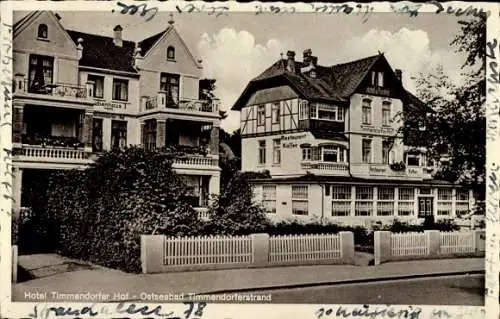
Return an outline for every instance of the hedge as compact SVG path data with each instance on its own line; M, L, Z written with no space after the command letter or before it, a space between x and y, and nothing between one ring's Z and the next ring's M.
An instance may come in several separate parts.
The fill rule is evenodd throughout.
M58 231L58 253L68 257L85 260L105 266L124 270L130 272L137 272L141 271L140 256L140 234L161 234L173 236L199 235L200 223L197 214L187 202L187 188L171 168L173 152L166 150L161 152L151 151L133 147L125 150L115 150L104 153L88 169L82 170L60 171L51 177L47 192L47 214L51 224L56 226Z

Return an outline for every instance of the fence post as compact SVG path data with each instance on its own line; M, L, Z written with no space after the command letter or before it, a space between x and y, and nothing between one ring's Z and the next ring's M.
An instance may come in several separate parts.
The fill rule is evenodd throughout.
M475 254L480 255L484 254L486 250L486 243L485 245L486 234L485 230L474 230L474 236L475 250Z
M426 238L426 243L429 256L435 256L439 255L440 251L440 242L441 244L440 232L437 230L426 230L424 231Z
M13 245L12 248L12 282L15 283L17 282L17 277L18 259L18 247L17 245Z
M164 247L165 236L161 235L141 235L141 257L142 273L154 273L161 272L163 268L165 254Z
M378 265L387 260L390 255L391 251L391 232L387 231L374 231L374 265Z
M354 264L354 235L352 232L348 231L343 231L339 232L340 243L341 255L342 262L346 264Z
M266 233L259 233L255 234L251 234L250 237L252 241L252 255L253 265L260 266L264 266L268 264L269 256L269 235Z

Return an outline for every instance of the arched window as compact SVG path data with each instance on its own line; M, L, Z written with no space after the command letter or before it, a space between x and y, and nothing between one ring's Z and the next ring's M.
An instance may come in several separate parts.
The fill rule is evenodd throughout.
M40 24L38 27L38 35L37 33L38 38L48 39L48 29L47 25L43 24Z
M170 60L175 60L175 48L171 46L170 45L167 49L167 59Z

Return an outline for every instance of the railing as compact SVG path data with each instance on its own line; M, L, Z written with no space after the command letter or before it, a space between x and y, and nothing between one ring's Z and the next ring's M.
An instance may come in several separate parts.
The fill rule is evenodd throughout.
M475 233L470 231L466 231L462 232L444 232L440 233L440 253L444 254L461 253L471 253L475 252Z
M69 97L74 98L83 99L87 98L87 88L83 86L74 85L59 83L52 83L36 86L30 86L27 80L23 78L18 78L15 80L14 91L15 92L45 95L60 97Z
M391 256L422 256L428 254L427 242L425 233L393 233L390 238L391 252Z
M88 160L88 154L83 150L78 150L66 148L47 148L27 145L23 145L19 151L18 155L34 158L48 158L67 159Z
M165 93L160 93L154 97L144 97L142 102L144 110L161 109L175 109L187 111L203 112L212 113L217 113L219 110L219 100L214 100L210 101L206 100L181 100L178 102L168 102L167 98Z
M218 166L218 159L215 158L198 155L187 155L182 157L178 157L174 159L174 164L184 165L205 166Z
M208 236L204 237L165 238L164 245L165 249L164 254L164 265L168 266L187 265L204 265L221 264L250 263L252 260L252 240L249 236L233 237L221 237Z
M329 171L343 172L347 172L348 170L348 164L346 163L340 163L318 162L313 162L305 161L301 163L301 167L306 170L311 169L315 169Z
M274 262L281 263L303 261L310 261L329 260L341 258L341 243L339 235L290 235L288 236L278 236L269 238L269 262L273 263Z

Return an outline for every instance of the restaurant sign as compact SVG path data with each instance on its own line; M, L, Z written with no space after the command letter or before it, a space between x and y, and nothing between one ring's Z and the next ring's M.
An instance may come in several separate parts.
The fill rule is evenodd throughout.
M390 96L390 91L391 90L378 87L371 87L371 86L366 88L366 92L370 94L386 96Z
M369 133L386 135L390 135L394 134L395 131L394 128L390 127L382 127L378 128L378 127L369 126L361 125L361 129L365 132Z
M299 142L307 137L307 134L301 134L297 135L285 135L281 136L281 141L283 142L282 146L284 147L282 148L298 148L298 147L300 143Z
M124 103L109 102L101 100L96 100L96 104L94 105L102 107L105 109L112 109L117 108L121 109L121 108L125 109L126 108Z

